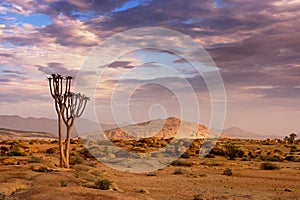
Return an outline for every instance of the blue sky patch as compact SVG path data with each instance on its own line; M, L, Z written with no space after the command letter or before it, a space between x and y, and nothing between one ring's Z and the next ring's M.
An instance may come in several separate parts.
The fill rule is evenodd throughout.
M9 12L5 14L0 14L0 23L8 25L21 25L25 23L28 24L30 24L36 27L40 27L44 25L48 25L53 23L49 16L44 14L40 13L31 14L27 16L10 12Z
M144 5L148 2L150 1L148 0L130 0L128 1L121 6L122 7L116 8L112 11L115 12L119 12L124 11L129 9L134 8L140 5Z

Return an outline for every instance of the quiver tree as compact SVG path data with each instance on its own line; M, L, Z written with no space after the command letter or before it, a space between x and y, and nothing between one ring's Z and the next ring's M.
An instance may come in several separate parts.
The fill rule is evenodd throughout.
M67 93L65 99L66 99L65 106L65 111L62 117L67 129L67 134L65 144L65 149L66 167L69 168L69 161L70 153L69 155L70 149L70 140L71 130L73 126L76 119L77 118L78 118L82 115L85 108L88 100L90 99L84 95L80 93L76 93L70 92L71 93Z
M70 140L71 129L74 124L75 119L81 116L86 106L87 101L89 98L84 95L72 93L71 91L72 77L70 76L64 77L58 74L52 74L48 79L50 91L51 95L55 102L55 109L57 113L58 117L58 129L59 141L60 163L60 167L64 167L69 168L69 162ZM64 122L67 128L66 140L63 143L62 130L62 121ZM63 147L65 143L65 148Z

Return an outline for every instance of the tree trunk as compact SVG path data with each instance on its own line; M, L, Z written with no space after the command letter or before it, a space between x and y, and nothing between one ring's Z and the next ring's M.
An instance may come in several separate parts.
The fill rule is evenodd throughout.
M70 152L70 138L71 130L72 126L67 126L67 132L65 148L65 152L66 164L66 168L69 168L69 164Z
M64 153L63 143L62 132L62 118L60 114L58 114L58 130L59 140L59 144L60 160L60 167L62 167L62 168L66 166L66 161Z

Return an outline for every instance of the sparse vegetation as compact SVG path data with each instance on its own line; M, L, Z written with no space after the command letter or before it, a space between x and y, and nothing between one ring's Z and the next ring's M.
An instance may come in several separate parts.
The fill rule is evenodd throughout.
M70 159L70 163L71 165L80 164L82 163L84 159L82 157L78 156L71 156Z
M40 168L39 166L38 172L47 172L48 171L47 167L43 166L41 166Z
M11 151L6 155L11 156L24 156L24 153L17 151Z
M64 181L62 180L60 183L61 187L67 187L68 184Z
M173 173L173 174L177 175L184 174L184 170L180 168L176 168Z
M31 157L28 161L28 163L42 163L42 158L38 157Z
M278 167L276 164L268 162L264 162L263 164L262 162L260 168L263 170L275 170L279 169L279 165Z
M201 194L197 194L193 196L193 200L203 200L203 195Z
M230 168L225 168L223 172L223 175L230 176L234 175L233 174L232 169Z
M178 159L180 160L173 161L171 164L171 165L176 166L184 166L189 167L193 166L193 163L190 161L182 160Z
M239 150L237 149L239 148L232 144L228 144L226 145L225 146L226 154L228 157L228 159L233 160L235 160L238 155Z
M112 183L113 182L107 179L102 179L104 180L97 180L95 183L95 185L96 189L107 190L111 189Z

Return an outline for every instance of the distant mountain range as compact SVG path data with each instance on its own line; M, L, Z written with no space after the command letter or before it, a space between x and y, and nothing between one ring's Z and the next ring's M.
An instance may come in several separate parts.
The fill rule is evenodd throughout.
M250 139L264 139L271 138L269 139L276 138L282 138L281 136L271 135L260 134L250 131L236 127L229 127L231 128L224 129L222 132L221 136L224 137L233 138Z
M58 138L54 135L49 133L40 132L24 131L12 130L8 129L0 128L0 140L7 140L11 139L16 140L20 139L21 140L28 139L26 140L41 139L54 139Z
M4 115L0 115L0 128L16 130L23 131L29 131L38 132L51 133L55 135L57 135L57 120L45 118L35 118L33 117L25 118L18 116L14 115L12 116ZM80 119L80 126L84 128L86 132L94 132L99 129L98 128L98 124L94 122L84 119ZM112 129L116 127L115 125L104 124L100 124L103 130L107 130ZM72 137L77 137L78 133L75 127L74 126L71 133ZM66 133L65 128L63 125L63 133Z
M106 135L110 138L121 138L125 139L136 138L139 136L144 137L150 137L152 136L164 138L173 137L176 135L179 125L181 122L178 118L171 117L165 120L154 120L133 125L125 125L120 128L116 125L108 124L100 124ZM57 120L45 118L35 118L33 117L25 118L17 116L0 115L0 127L2 138L6 134L12 136L21 137L20 133L22 132L26 133L26 137L30 137L31 132L33 137L37 135L32 134L37 132L39 137L44 135L48 138L51 136L47 133L57 136ZM280 136L268 135L264 135L249 131L236 127L232 127L223 130L221 137L248 139L280 138ZM97 123L81 118L77 127L80 132L97 134L99 127ZM197 126L197 133L193 133L199 138L204 137L207 131L207 127L189 122L183 122L183 130L184 134L188 132L188 130L196 130L193 127ZM77 129L74 127L71 134L72 137L78 137ZM66 132L63 125L63 133ZM161 125L163 121L166 125Z

